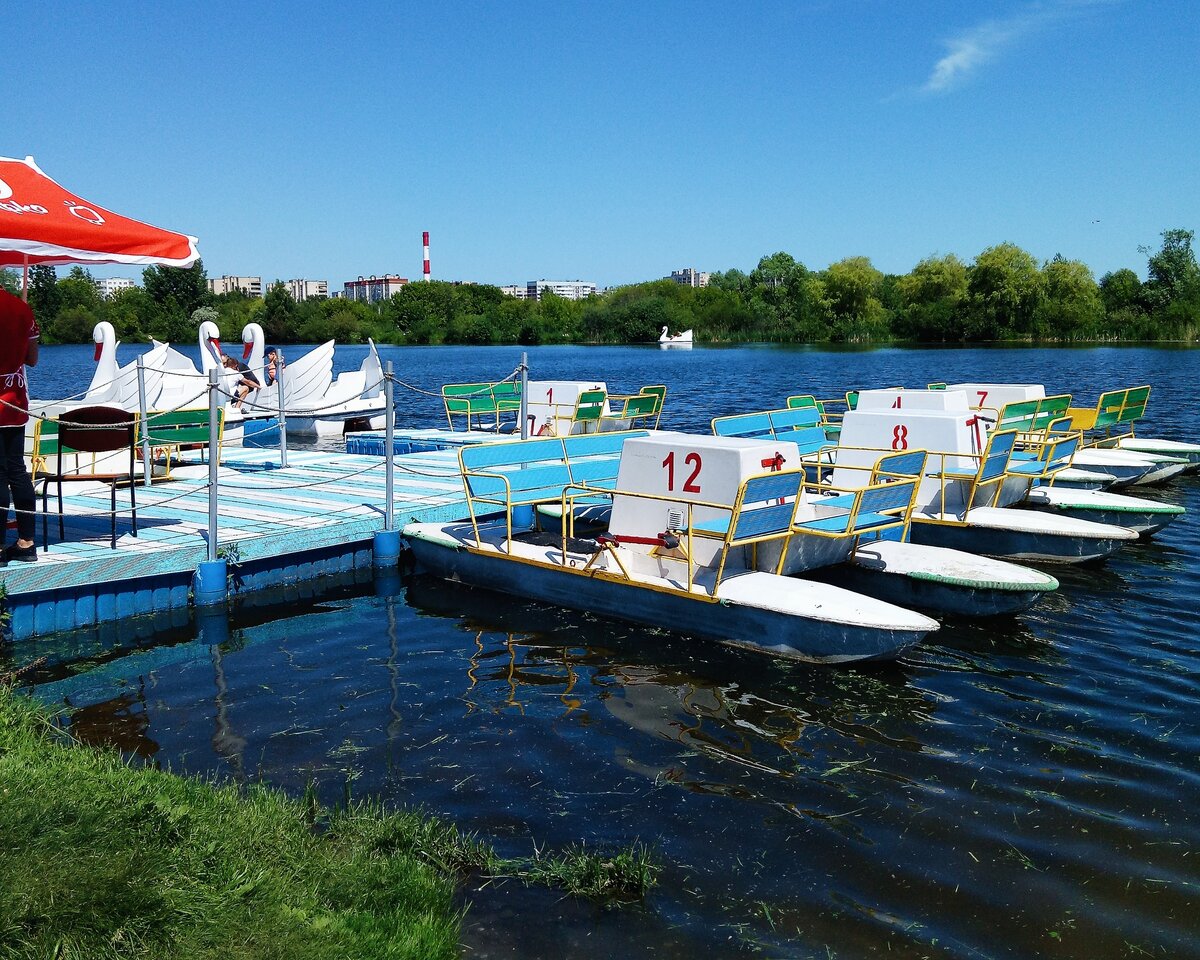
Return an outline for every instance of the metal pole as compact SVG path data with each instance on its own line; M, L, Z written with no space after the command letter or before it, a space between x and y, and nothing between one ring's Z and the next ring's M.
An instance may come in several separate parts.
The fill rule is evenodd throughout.
M221 406L218 390L218 372L215 367L209 369L209 401L210 431L208 452L209 468L208 540L208 560L213 563L218 559L217 552L218 470L219 453L218 432L218 419Z
M521 376L520 414L521 428L521 437L523 440L528 439L529 433L528 418L527 416L528 376L527 353L522 353L520 370Z
M278 407L278 421L280 452L280 468L287 468L287 437L285 391L284 357L282 349L277 348L276 359L276 376Z
M139 354L136 367L137 375L141 437L144 480L144 486L150 487L152 483L152 473L151 446L149 434L148 414L143 357Z
M393 362L389 359L386 363L384 388L385 406L385 479L386 486L385 507L385 531L394 530L394 437L395 417L393 403Z

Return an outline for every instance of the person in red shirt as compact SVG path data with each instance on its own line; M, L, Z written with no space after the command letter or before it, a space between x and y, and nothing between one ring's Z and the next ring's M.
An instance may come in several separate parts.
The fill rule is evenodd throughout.
M10 497L17 514L18 537L15 543L3 548L2 563L36 561L37 555L34 543L35 523L34 519L35 497L32 483L25 464L24 446L28 403L26 368L37 364L40 331L32 312L25 301L0 288L0 519L6 540Z

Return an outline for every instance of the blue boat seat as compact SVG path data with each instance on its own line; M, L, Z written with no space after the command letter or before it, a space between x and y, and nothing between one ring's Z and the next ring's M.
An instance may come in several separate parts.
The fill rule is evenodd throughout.
M848 514L813 519L797 523L795 529L800 530L808 530L839 534L849 533L848 526L852 516ZM851 532L857 533L886 525L893 525L898 521L895 516L885 514L860 512L855 519L854 530Z

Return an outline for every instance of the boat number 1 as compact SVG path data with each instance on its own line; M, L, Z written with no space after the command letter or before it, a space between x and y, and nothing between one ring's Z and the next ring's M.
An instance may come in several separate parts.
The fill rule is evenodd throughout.
M685 481L682 488L683 492L692 493L701 493L701 487L697 481L702 465L702 459L699 453L691 452L684 459L685 465L695 465ZM667 471L667 487L669 492L674 491L674 476L675 454L672 450L661 464Z
M896 425L893 430L892 450L908 450L908 430L906 425Z
M892 409L897 409L901 408L902 404L902 396L897 396L894 403L892 405Z

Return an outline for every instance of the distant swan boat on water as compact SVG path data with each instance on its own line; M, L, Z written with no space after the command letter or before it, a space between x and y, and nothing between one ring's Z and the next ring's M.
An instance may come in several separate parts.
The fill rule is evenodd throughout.
M693 345L693 332L690 328L674 336L669 335L667 326L662 326L661 333L659 339L660 348L665 349L691 349Z

